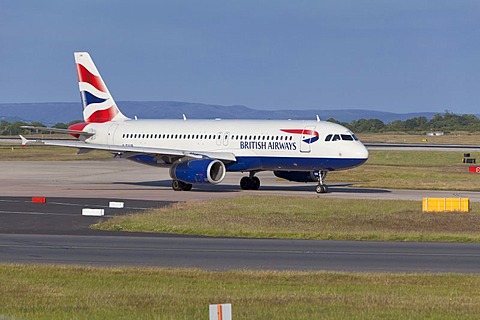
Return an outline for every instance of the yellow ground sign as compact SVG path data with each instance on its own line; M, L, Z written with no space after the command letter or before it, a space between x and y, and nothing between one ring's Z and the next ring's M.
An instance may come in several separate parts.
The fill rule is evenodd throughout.
M422 209L423 212L469 212L470 208L469 198L423 198Z

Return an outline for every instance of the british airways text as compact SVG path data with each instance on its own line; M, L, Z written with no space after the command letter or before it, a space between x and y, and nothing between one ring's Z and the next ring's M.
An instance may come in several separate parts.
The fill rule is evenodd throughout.
M244 149L265 150L291 150L293 151L297 149L296 142L276 142L244 141L240 141L240 149Z

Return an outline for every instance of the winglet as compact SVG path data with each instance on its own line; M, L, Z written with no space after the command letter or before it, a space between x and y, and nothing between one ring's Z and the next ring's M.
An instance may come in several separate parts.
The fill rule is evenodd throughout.
M29 142L31 141L27 139L23 136L21 135L19 135L22 141L22 148L26 146L24 145L27 145L28 141Z

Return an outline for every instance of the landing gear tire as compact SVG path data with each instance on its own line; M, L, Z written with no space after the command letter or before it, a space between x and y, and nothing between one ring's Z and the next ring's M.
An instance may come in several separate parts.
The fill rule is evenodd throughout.
M255 172L250 172L250 176L246 176L241 178L240 182L240 186L242 190L258 190L260 186L260 180L258 177L254 176Z
M259 178L254 176L254 177L251 178L252 182L252 184L251 189L254 190L258 190L260 186L260 180Z
M190 191L192 188L192 184L184 183L183 182L182 191Z
M252 189L253 184L253 180L249 177L242 177L240 181L240 186L242 190L248 190Z
M173 180L172 183L172 189L175 191L182 191L182 182L177 180Z
M192 184L185 183L181 181L177 180L173 180L172 183L172 189L175 191L190 191L192 188Z
M328 186L326 185L317 185L316 188L316 192L319 193L328 193Z

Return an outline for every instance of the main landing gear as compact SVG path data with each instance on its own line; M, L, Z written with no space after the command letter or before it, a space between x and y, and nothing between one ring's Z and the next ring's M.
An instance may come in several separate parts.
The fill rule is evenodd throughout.
M249 176L242 177L240 181L240 186L242 190L258 190L260 186L260 180L258 177L254 176L255 172L250 172Z
M177 180L173 180L172 183L172 189L175 191L190 191L192 188L192 184L190 184Z
M318 177L318 184L316 187L316 193L327 193L328 191L328 187L325 183L324 185L324 179L325 179L327 175L327 171L320 171Z

